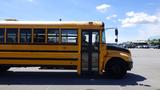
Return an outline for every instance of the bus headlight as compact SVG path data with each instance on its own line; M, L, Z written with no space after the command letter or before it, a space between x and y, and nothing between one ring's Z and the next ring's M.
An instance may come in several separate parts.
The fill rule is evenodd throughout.
M129 57L129 55L124 53L120 53L120 55L127 57Z

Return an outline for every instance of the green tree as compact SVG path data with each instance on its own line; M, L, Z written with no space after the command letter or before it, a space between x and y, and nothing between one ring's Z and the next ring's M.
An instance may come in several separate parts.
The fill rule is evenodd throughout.
M150 40L149 38L148 42L149 44L154 45L160 45L160 39L154 39Z

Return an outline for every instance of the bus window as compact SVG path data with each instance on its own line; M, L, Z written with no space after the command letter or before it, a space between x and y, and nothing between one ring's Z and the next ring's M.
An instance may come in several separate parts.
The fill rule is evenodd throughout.
M18 39L17 41L18 38L17 37L18 29L16 28L7 28L6 31L7 38L6 39L6 43L17 43Z
M76 44L77 42L77 30L73 29L68 30L64 29L62 29L62 43L71 43Z
M58 43L59 41L59 30L57 29L48 29L48 36L47 34L48 38L47 36L48 40L48 43Z
M92 44L95 43L99 43L99 33L97 32L92 32Z
M34 43L45 43L45 29L34 29Z
M4 28L0 28L0 43L4 43L4 33L5 29Z
M93 49L92 47L93 51L97 51L99 48L99 40L100 40L99 36L99 32L92 32L92 43Z
M26 29L28 28L24 29L20 29L20 43L31 43L31 38L32 34L31 36L32 32L32 29Z

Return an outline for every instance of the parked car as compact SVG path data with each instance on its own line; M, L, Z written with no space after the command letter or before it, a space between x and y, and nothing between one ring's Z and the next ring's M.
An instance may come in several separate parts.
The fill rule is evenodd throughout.
M156 49L160 49L160 45L157 45L153 48Z

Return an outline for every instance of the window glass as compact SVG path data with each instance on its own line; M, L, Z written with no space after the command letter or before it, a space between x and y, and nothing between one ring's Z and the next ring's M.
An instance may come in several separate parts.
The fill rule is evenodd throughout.
M18 29L16 28L10 28L6 29L6 36L7 34L6 42L9 43L17 43L18 39L17 41L17 37Z
M99 33L97 32L92 32L92 44L97 43L99 43Z
M66 29L62 29L62 43L77 43L77 30L73 29L68 29L70 30Z
M102 32L102 43L106 43L106 41L105 30Z
M37 43L44 43L45 41L45 29L34 29L34 42Z
M32 32L32 29L20 29L20 42L23 43L31 43L31 38L32 34L31 36Z
M58 43L59 41L59 30L57 29L48 29L48 43Z
M5 29L4 28L0 28L0 43L4 43L4 33Z
M100 41L99 36L99 32L95 31L97 32L92 32L92 48L93 46L92 51L97 51L99 47L99 39Z

